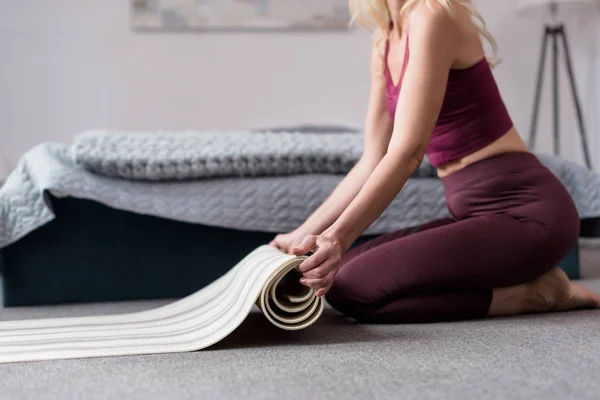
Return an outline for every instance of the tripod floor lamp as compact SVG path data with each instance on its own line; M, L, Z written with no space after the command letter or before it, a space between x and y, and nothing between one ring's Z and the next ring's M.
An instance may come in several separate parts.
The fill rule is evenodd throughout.
M564 24L558 20L559 12L582 12L585 7L597 5L597 0L521 0L517 9L519 13L526 16L547 15L551 17L551 22L545 25L538 70L533 111L529 141L530 147L534 148L537 131L541 101L542 90L549 42L551 42L552 50L552 87L553 109L553 144L554 154L560 154L560 136L559 132L560 118L559 74L559 46L562 48L571 93L575 108L585 162L588 168L592 168L582 111L575 80L571 54Z

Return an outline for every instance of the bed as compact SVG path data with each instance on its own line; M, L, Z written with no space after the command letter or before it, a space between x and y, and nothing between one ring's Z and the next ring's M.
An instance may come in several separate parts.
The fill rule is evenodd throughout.
M5 306L16 306L183 297L205 286L223 274L245 255L280 232L286 232L298 226L322 203L344 175L324 171L239 177L228 176L186 180L135 180L93 171L73 157L71 145L44 142L27 152L0 191L0 251L3 281L3 301ZM431 168L424 164L407 183L405 188L382 215L354 245L391 231L449 216L441 183L431 172ZM594 235L598 232L600 177L578 166L551 156L540 155L541 159L561 178L575 199L582 221L582 235ZM579 278L578 250L577 246L561 264L571 278Z

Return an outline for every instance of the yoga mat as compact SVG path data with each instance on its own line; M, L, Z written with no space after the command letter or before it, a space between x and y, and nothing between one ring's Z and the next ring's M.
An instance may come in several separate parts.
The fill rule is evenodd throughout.
M109 316L94 316L0 322L0 363L149 354L197 351L210 346L226 337L242 323L254 306L258 306L269 322L284 330L296 330L308 328L321 316L324 307L323 298L315 296L315 291L299 283L300 273L295 269L308 257L289 255L272 246L261 245L246 256L228 272L211 284L191 295L165 306L142 312ZM203 268L200 259L197 268Z

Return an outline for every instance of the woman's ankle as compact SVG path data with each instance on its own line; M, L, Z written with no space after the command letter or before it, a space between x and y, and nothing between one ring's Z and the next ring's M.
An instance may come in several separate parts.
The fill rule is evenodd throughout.
M507 316L520 314L526 311L528 300L529 290L526 284L519 285L505 288L498 288L493 290L491 305L488 311L488 316L490 317Z
M537 313L553 311L558 309L568 300L571 295L571 283L563 270L555 268L544 275L531 282L524 284L506 288L494 289L493 293L492 302L488 314L490 316L501 316L514 315L528 313Z

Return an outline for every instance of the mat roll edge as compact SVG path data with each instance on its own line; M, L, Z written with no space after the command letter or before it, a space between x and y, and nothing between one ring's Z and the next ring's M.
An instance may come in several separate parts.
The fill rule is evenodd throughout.
M140 312L115 315L41 319L0 322L0 363L151 354L197 351L215 344L233 332L244 320L256 304L270 322L284 330L302 330L316 322L323 312L324 305L322 297L316 297L314 291L301 285L298 280L297 266L308 257L288 255L271 246L263 245L251 252L227 273L208 286L191 295L162 307Z

